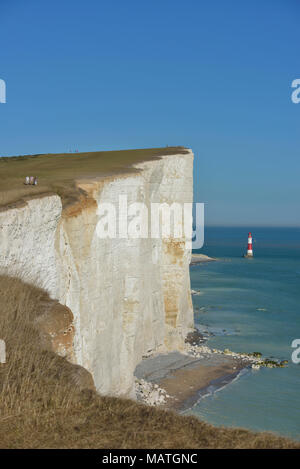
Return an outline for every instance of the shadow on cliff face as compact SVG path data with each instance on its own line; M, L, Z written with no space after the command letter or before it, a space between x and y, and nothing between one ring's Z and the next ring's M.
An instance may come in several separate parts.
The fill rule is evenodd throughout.
M133 401L100 396L95 392L92 377L85 369L68 361L72 359L73 315L69 309L50 299L44 291L12 278L0 276L0 338L6 342L6 363L0 363L0 448L291 448L300 446L291 441L265 433L253 433L245 430L216 428L193 417L185 417L139 404ZM58 356L56 352L65 356Z

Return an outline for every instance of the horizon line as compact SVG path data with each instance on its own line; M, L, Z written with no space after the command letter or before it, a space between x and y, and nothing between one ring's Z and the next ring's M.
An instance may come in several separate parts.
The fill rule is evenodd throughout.
M213 224L208 224L204 225L204 229L207 228L247 228L252 227L252 229L255 228L300 228L300 225L268 225L250 224L250 223L246 225L237 225L233 224L233 225Z

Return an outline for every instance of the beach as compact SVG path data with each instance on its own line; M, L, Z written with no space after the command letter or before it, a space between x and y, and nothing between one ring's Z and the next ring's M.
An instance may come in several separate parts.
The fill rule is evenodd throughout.
M224 386L234 379L244 367L250 364L238 358L228 357L221 354L202 354L201 358L194 357L185 353L175 352L164 354L158 354L152 357L144 359L136 368L135 375L138 379L147 381L157 386L157 392L160 388L165 391L166 399L160 403L162 408L167 409L172 409L181 412L190 408L203 396L215 390Z

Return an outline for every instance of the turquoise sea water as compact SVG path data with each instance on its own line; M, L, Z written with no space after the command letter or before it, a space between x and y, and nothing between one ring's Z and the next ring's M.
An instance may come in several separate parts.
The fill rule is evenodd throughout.
M202 292L201 296L193 296L196 324L201 330L213 333L207 344L211 347L223 349L227 348L239 352L261 352L264 356L290 360L287 368L251 370L245 373L222 389L202 399L190 412L213 424L229 426L237 426L257 430L268 430L300 440L300 366L291 362L292 349L291 344L294 339L300 339L300 228L255 228L251 227L255 259L245 259L241 257L246 251L248 230L243 228L206 228L204 247L198 252L219 258L219 262L214 262L191 266L191 287Z

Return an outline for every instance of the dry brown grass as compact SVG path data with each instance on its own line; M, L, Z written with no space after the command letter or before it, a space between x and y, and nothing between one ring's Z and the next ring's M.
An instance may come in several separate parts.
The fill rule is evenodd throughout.
M105 397L101 397L91 390L80 391L73 386L72 378L73 365L51 352L41 349L39 332L33 324L36 318L42 314L50 300L45 292L23 283L19 280L1 276L0 281L0 337L7 342L7 363L0 365L0 448L176 448L295 448L300 446L289 440L264 433L253 433L245 430L216 428L191 417L185 417L141 405L129 400Z
M186 149L182 147L168 147L164 148L140 149L131 150L79 153L29 155L16 157L0 157L0 205L5 206L34 195L54 192L61 196L64 206L77 200L81 193L76 186L76 180L82 178L93 176L94 177L134 171L133 164L147 160L158 158L163 155L169 155L181 153L185 153ZM24 182L27 175L38 176L38 186L25 186Z

